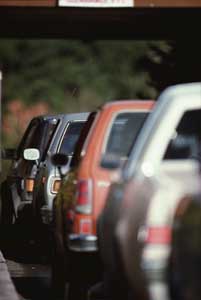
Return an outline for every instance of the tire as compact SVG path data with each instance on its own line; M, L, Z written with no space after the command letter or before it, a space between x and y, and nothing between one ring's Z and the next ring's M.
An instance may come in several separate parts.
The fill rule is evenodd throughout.
M0 202L1 200L0 220L0 224L3 225L9 225L13 224L14 218L14 209L13 205L11 192L8 185L8 183L6 180L1 183L1 195Z
M173 233L172 250L170 258L169 269L169 278L170 286L171 300L200 300L201 290L200 280L201 276L201 240L200 236L201 228L201 206L198 201L194 203L192 202L185 211L183 215L179 216L176 220L173 227L174 228Z
M89 285L84 281L79 281L79 278L76 282L74 281L69 283L69 287L67 297L68 300L87 300L87 295L89 287Z
M52 294L55 299L64 299L66 287L66 271L65 269L66 267L64 255L60 254L54 249L51 262L51 286Z
M70 256L69 260L70 262L69 273L70 271L69 281L68 300L87 300L88 298L88 292L91 286L100 281L102 276L102 269L100 263L100 259L98 255L93 253L84 253L70 252Z
M87 300L111 300L111 298L106 295L105 290L104 284L103 282L99 282L89 288L87 297L88 296Z

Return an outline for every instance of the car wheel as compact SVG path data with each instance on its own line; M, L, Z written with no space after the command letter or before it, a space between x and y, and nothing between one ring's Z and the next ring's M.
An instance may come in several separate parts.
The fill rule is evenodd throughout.
M177 218L174 223L173 230L172 250L170 258L169 271L170 291L172 300L200 300L201 290L200 280L201 276L201 239L200 235L201 229L201 206L199 202L192 202L188 207L184 213Z
M52 257L51 266L51 286L52 292L55 298L57 299L59 296L59 299L64 299L65 292L66 286L66 277L65 262L64 255L60 254L54 249Z
M102 268L101 268L99 256L96 254L88 253L84 253L70 252L69 257L70 264L69 269L69 281L68 300L72 300L79 299L85 300L89 299L87 298L88 292L91 286L100 281L102 273Z
M1 183L1 199L0 197L1 204L0 217L0 221L1 225L9 225L13 224L14 218L14 211L12 199L11 192L8 185L7 181L6 180Z

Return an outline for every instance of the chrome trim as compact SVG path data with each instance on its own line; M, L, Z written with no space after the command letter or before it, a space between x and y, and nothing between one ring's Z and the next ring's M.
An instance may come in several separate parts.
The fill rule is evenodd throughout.
M95 235L77 234L69 234L67 238L67 245L69 249L69 250L77 252L94 252L98 251L97 240L97 236Z

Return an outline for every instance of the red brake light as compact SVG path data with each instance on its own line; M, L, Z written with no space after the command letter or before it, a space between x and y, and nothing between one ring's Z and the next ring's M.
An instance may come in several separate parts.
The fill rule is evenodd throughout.
M146 243L153 244L170 244L171 240L171 228L167 226L163 226L165 227L151 227L147 228L146 236L145 241Z
M76 212L86 214L90 214L92 209L91 201L92 185L91 180L80 180L78 183L77 188L76 207Z
M92 232L92 220L90 219L81 219L80 222L80 233L83 234L91 234Z

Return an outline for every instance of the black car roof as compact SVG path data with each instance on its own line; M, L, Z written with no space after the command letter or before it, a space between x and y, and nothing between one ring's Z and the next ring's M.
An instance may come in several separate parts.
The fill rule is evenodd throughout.
M31 121L36 120L49 121L53 119L59 120L62 119L71 120L78 119L83 120L81 119L86 119L88 117L89 113L87 112L80 112L82 113L77 113L61 114L44 115L41 115L34 117L33 118Z

